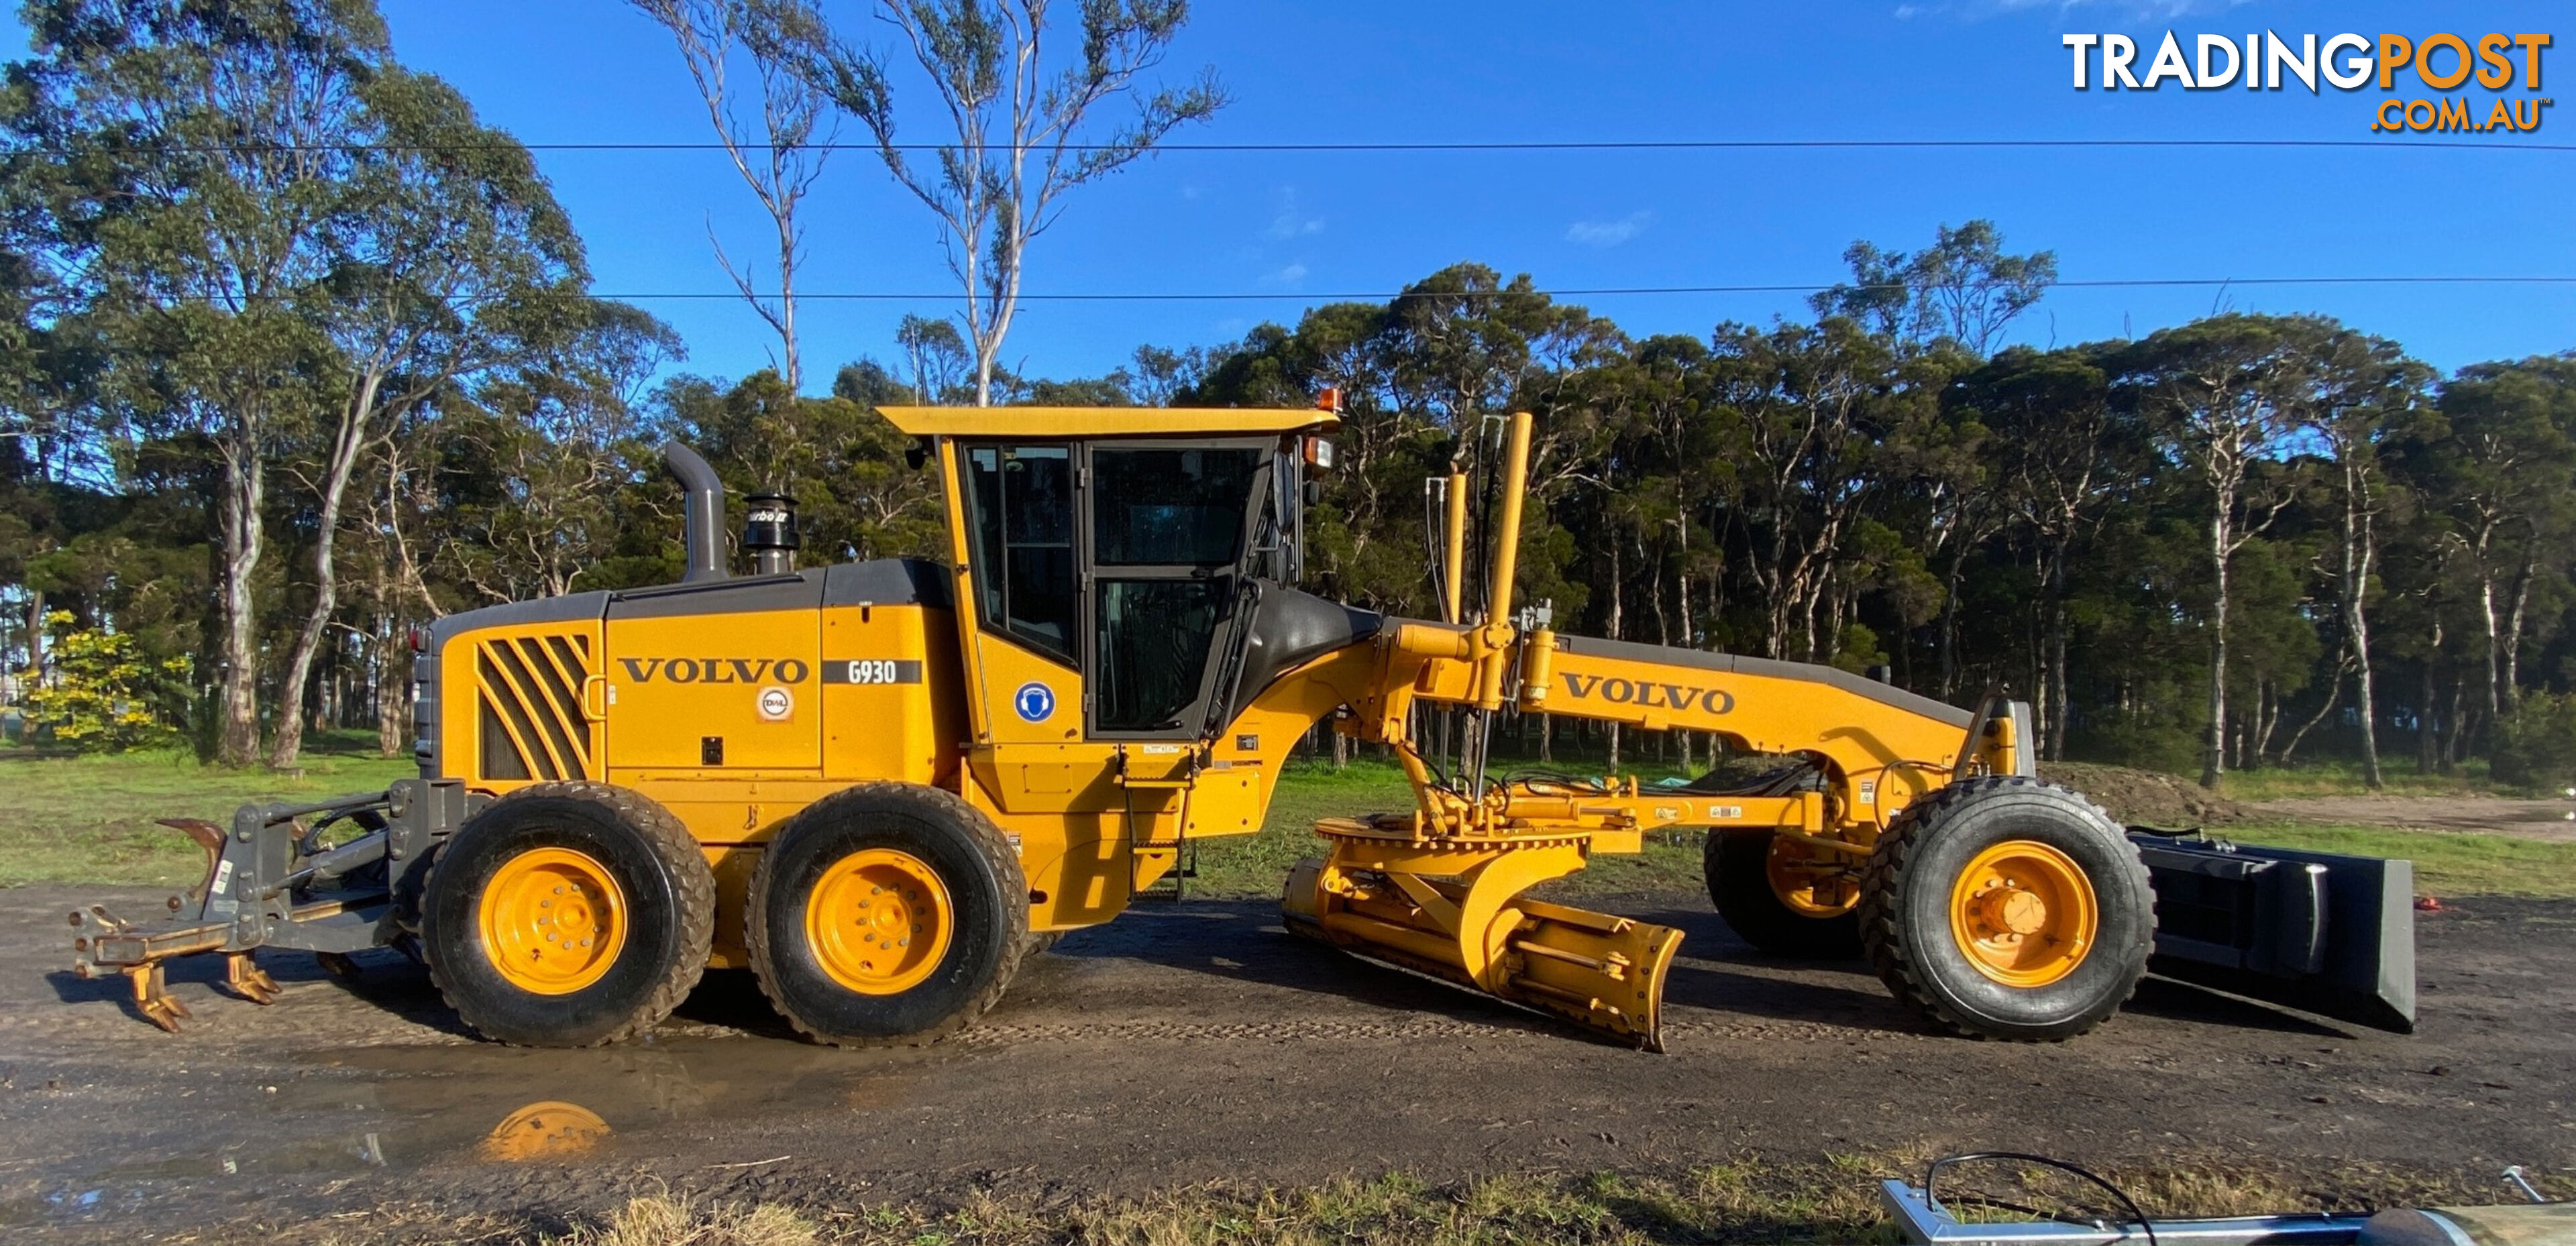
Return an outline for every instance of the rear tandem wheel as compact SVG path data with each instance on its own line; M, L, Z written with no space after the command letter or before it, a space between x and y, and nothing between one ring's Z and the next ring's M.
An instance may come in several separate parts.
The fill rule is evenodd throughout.
M1029 905L1022 869L1010 842L987 817L950 792L911 784L875 783L845 789L809 806L792 818L762 853L749 886L746 943L762 991L799 1032L817 1042L847 1047L929 1043L965 1027L995 1003L1034 943L1027 929Z

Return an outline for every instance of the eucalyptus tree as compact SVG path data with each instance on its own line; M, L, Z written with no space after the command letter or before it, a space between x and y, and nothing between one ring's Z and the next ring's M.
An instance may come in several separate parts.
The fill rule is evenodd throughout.
M1766 612L1761 625L1764 656L1822 661L1831 659L1852 587L1836 578L1847 544L1881 493L1880 446L1902 423L1936 415L1938 386L1906 385L1893 343L1837 316L1816 325L1780 324L1768 329L1733 323L1718 326L1712 337L1709 398L1719 422L1719 457L1732 464L1733 493L1725 501L1740 514L1746 549L1745 569Z
M435 423L411 422L403 452L416 467L425 504L411 508L414 524L437 534L423 557L399 550L400 560L419 563L464 601L477 605L564 594L585 588L626 586L617 564L635 517L621 508L627 492L639 477L649 477L658 428L646 388L660 369L686 356L677 336L658 319L629 305L603 302L587 305L588 317L548 350L485 368L439 399L445 409ZM667 527L655 521L647 539L657 547ZM641 582L652 582L661 567L645 568Z
M113 428L203 438L220 466L216 503L218 606L216 757L235 765L255 760L258 748L259 602L270 452L317 408L328 406L330 343L304 309L330 276L340 203L360 145L373 134L360 88L391 66L385 30L370 0L242 0L217 6L182 0L30 0L22 10L34 58L13 68L12 130L54 157L43 187L47 262L80 290L81 313L113 347L98 414Z
M2485 666L2484 710L2490 722L2514 707L2518 698L2521 652L2535 586L2561 571L2576 522L2576 353L2470 366L2441 387L2437 405L2443 428L2430 465L2475 579L2476 606Z
M1083 0L1071 24L1050 0L879 0L878 15L899 35L901 52L920 72L913 85L899 88L883 54L839 40L819 19L777 24L771 37L785 59L871 133L889 173L940 220L950 269L962 287L964 336L973 354L976 403L990 406L1004 341L1019 310L1029 248L1063 214L1067 192L1123 169L1181 126L1209 118L1227 101L1211 69L1183 87L1148 86L1143 79L1159 66L1188 19L1188 0ZM935 103L923 110L945 127L932 162L919 161L899 131L898 96L925 87ZM813 17L802 3L781 3L777 10Z
M2042 754L2062 760L2073 711L2070 600L2072 573L2081 543L2104 522L2112 507L2149 475L2149 450L2135 414L2112 402L2103 347L2069 348L2044 353L2011 347L1960 381L1954 399L1973 410L1987 431L1993 497L2030 535L2036 566L2039 622L2033 659Z
M2298 497L2299 475L2281 463L2313 414L2302 400L2301 321L2231 314L2157 332L2123 353L2120 385L2151 424L2163 455L2200 485L2211 600L2208 622L2210 661L2201 784L2214 790L2222 783L2228 763L2228 679L2231 571L2240 552L2265 532Z
M525 148L504 133L479 125L463 96L435 78L388 65L358 87L368 145L356 152L331 219L328 270L309 297L309 317L327 337L341 394L313 423L321 461L312 481L314 510L310 596L285 658L268 762L277 768L292 766L301 752L305 716L297 711L339 603L338 545L347 495L368 447L441 392L486 372L559 357L600 314L588 302L581 244Z
M1820 292L1809 300L1819 318L1844 315L1882 336L1918 349L1943 338L1980 357L1991 355L2008 325L2040 300L2057 279L2056 254L2047 250L2019 256L2002 251L2002 235L1990 220L1976 219L1957 227L1938 225L1934 245L1918 252L1887 250L1865 240L1852 243L1843 256L1855 279Z
M2303 326L2307 339L2297 348L2307 361L2304 373L2309 422L2337 479L2336 551L2332 572L2344 654L2338 669L2352 674L2360 729L2364 778L2370 789L2383 787L2369 609L2380 553L2380 525L2392 502L2389 452L2420 412L2432 374L2428 367L2407 358L2399 344L2320 320Z
M752 274L729 259L710 222L709 235L719 263L744 299L781 340L774 364L790 392L801 392L802 376L797 320L796 273L805 255L798 210L824 171L838 132L828 121L832 102L811 78L796 71L795 55L823 39L820 14L805 0L630 0L634 7L671 33L721 147L771 222L778 293L774 301L761 294ZM735 75L744 66L753 71L746 89Z

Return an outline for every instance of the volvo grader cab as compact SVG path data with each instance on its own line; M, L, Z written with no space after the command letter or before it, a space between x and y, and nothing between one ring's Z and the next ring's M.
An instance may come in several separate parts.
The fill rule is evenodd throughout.
M973 1023L1049 936L1111 920L1205 840L1259 831L1294 748L1319 724L1389 751L1411 781L1411 808L1317 823L1318 851L1285 879L1286 929L1652 1050L1679 931L1543 898L1544 884L1676 829L1705 831L1709 892L1736 933L1775 954L1866 953L1893 993L1942 1029L1994 1039L2063 1040L2103 1021L2150 968L2392 1029L2414 1016L2407 863L2271 851L2123 828L2076 792L2035 778L2025 707L1997 697L1965 710L1829 667L1564 635L1513 592L1531 417L1512 416L1494 461L1481 602L1462 599L1466 480L1451 478L1439 620L1392 619L1303 592L1304 512L1338 421L1329 405L1289 410L887 408L944 486L948 557L797 568L792 502L749 498L744 575L728 574L721 486L685 446L665 449L686 490L687 574L671 586L580 593L453 614L415 640L418 779L324 803L244 806L227 826L173 819L208 851L204 884L149 921L92 906L72 916L77 971L129 975L141 1014L172 1030L186 1011L162 979L169 958L220 954L237 994L272 999L257 948L307 949L342 972L352 951L389 944L420 960L467 1026L503 1043L582 1046L635 1036L660 1023L710 967L746 967L796 1030L826 1044L925 1042ZM1489 774L1486 744L1505 709L1711 736L1784 765L1752 786ZM1464 726L1455 762L1416 738L1434 718Z

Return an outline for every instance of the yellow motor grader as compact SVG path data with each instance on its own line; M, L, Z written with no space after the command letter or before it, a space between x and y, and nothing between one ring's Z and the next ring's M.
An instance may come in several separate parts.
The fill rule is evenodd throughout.
M1025 954L1054 934L1106 921L1182 866L1195 841L1260 830L1292 748L1318 724L1390 750L1412 782L1412 809L1316 824L1324 850L1286 880L1287 928L1652 1050L1679 931L1537 898L1531 889L1674 828L1705 829L1710 895L1738 934L1778 954L1868 953L1892 991L1939 1026L1975 1037L2062 1040L2109 1017L2151 966L2384 1026L2411 1025L2413 977L2406 863L2270 852L2126 830L2074 791L2034 778L2024 706L1996 698L1967 711L1833 668L1562 635L1512 595L1531 417L1508 421L1481 604L1461 601L1466 482L1451 480L1441 621L1392 620L1300 591L1305 514L1338 421L1330 404L1313 410L886 408L945 486L949 557L798 569L792 500L748 498L744 576L726 571L723 491L703 460L676 443L664 455L686 490L687 574L674 586L581 593L457 613L414 637L418 779L328 802L243 807L228 826L173 820L208 849L206 882L150 923L94 906L72 915L77 971L129 974L140 1013L171 1030L186 1013L162 979L170 957L220 953L238 994L272 999L256 948L309 949L344 971L348 952L390 944L421 960L466 1025L499 1042L571 1046L628 1039L660 1023L710 967L747 967L794 1028L822 1043L927 1042L969 1024L999 998ZM1749 787L1487 774L1482 744L1505 707L1653 730L1694 730L1789 764ZM1415 737L1429 711L1466 721L1465 762L1437 766Z

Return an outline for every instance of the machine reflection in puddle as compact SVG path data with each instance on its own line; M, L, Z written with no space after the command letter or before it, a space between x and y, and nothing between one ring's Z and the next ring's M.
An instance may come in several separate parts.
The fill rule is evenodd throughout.
M308 1081L308 1093L372 1109L386 1162L396 1166L458 1156L503 1163L578 1160L598 1155L624 1139L682 1121L814 1110L867 1110L897 1106L920 1068L936 1057L916 1051L848 1051L788 1042L731 1038L667 1040L607 1049L558 1050L467 1046L371 1048L315 1053L309 1063L340 1075Z
M296 1060L309 1075L278 1079L246 1104L200 1100L208 1114L170 1123L171 1146L147 1147L104 1174L80 1163L91 1175L148 1181L410 1169L441 1162L579 1162L678 1122L901 1108L926 1065L960 1057L915 1051L851 1051L764 1038L666 1039L624 1047L563 1050L505 1048L486 1044L342 1049L306 1053Z
M576 1158L589 1154L614 1132L602 1117L577 1104L555 1100L532 1102L509 1115L484 1138L477 1151L483 1159L499 1162L519 1162Z

